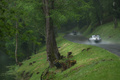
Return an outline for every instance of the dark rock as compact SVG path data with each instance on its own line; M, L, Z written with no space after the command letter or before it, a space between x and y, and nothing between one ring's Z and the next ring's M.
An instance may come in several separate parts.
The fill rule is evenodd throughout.
M82 50L82 51L83 52L85 49Z
M31 59L31 57L27 57L27 60Z
M39 72L35 73L37 74L41 73Z
M53 63L56 67L58 69L62 67L58 60L55 60Z
M96 64L100 63L98 62L94 63Z
M68 52L67 57L68 59L69 57L72 53L73 52Z
M76 64L76 60L71 60L70 62L70 66L72 66Z
M66 58L65 56L61 55L61 59Z
M33 61L33 63L36 63L36 61Z
M109 61L112 61L114 59L109 59Z
M91 49L92 48L87 48L87 51Z
M71 55L67 58L72 58L74 56L72 55Z
M67 65L68 63L68 68L76 64L76 60L66 60Z
M68 56L72 54L72 52L68 52Z
M29 65L32 65L32 63L29 63Z

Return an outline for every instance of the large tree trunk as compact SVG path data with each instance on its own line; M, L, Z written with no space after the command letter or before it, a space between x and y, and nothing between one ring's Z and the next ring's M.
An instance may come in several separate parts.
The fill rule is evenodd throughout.
M57 59L60 59L60 54L58 50L57 43L56 44L55 34L54 29L55 31L53 21L51 17L50 19L50 25L54 28L52 29L53 31L53 40L54 44L53 42L54 47L53 45L54 49L53 47L55 56ZM54 9L54 0L52 0L51 3L51 9Z
M52 19L50 18L49 9L48 4L49 6L48 1L49 0L43 0L44 7L43 5L43 7L46 18L46 41L47 55L47 59L49 62L50 67L53 67L54 66L53 62L57 59L60 59L60 54L59 54L56 42L55 37L53 23Z
M18 25L16 20L16 42L15 55L15 60L17 64L18 62L17 55L18 43L18 38L17 33L17 29Z

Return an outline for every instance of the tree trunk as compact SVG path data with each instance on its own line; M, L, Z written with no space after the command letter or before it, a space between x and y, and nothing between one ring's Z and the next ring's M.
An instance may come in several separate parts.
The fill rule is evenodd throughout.
M118 25L117 18L114 17L114 28L117 28Z
M46 15L46 41L47 55L47 59L49 62L50 67L53 67L54 66L53 62L55 61L53 60L60 59L60 54L59 54L56 42L55 37L53 23L52 19L50 18L49 9L48 4L49 6L48 1L49 0L43 0L43 2L44 6L43 6L45 17Z
M18 40L17 31L18 25L16 20L16 42L15 55L15 59L16 63L18 63L17 54L18 44Z
M59 61L60 57L60 54L58 50L57 43L56 44L55 34L54 29L55 31L53 21L51 17L50 19L50 23L53 28L52 31L53 29L53 40L54 44L53 42L54 47L53 45L54 49L53 47L55 56ZM51 3L51 9L54 9L54 0L52 0Z
M117 6L115 0L113 3L113 18L114 24L114 28L117 28L118 27L117 16Z

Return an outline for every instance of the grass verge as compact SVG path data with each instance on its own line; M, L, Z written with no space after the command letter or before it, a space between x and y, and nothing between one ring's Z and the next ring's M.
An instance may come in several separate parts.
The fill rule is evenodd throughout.
M59 34L57 38L57 43L60 48L59 47L60 54L66 56L68 52L72 52L73 57L70 59L76 60L77 62L75 65L66 70L62 72L58 69L56 69L56 67L50 69L50 71L56 73L53 75L49 75L49 80L120 80L120 58L117 56L104 49L97 47L89 45L86 45L74 43L64 39L64 37L63 39L64 34ZM44 46L43 48L41 48L39 53L35 55L31 56L31 59L23 61L23 65L19 67L20 66L16 66L12 69L11 67L11 70L8 72L12 71L13 74L16 75L16 80L40 80L40 77L42 73L48 66L49 65L47 61L46 60L46 51Z

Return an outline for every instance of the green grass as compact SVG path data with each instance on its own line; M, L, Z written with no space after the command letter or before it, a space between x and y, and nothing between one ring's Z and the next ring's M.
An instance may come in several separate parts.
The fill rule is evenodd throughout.
M76 60L77 62L75 65L68 69L62 72L58 69L54 68L50 69L51 72L55 72L56 74L48 76L52 78L51 80L120 80L120 58L117 56L109 52L104 49L98 47L87 45L79 44L68 41L63 38L64 34L59 34L57 38L57 42L59 47L62 47L60 48L59 49L60 53L65 56L68 54L66 53L72 51L73 57L70 59ZM17 66L15 68L14 72L13 72L16 76L16 80L40 80L40 77L42 73L48 66L49 65L46 59L46 53L45 46L42 48L41 48L39 53L35 55L31 56L31 59L23 61L23 65L21 67ZM25 75L28 71L30 75L31 74L33 73L32 77L31 77L28 79L24 79L21 77L21 73L24 71L26 72L24 73ZM34 62L32 61L36 61L36 63L34 63L31 65L28 64ZM88 48L92 48L87 51L86 49ZM81 50L85 49L84 51ZM39 74L36 73L39 72Z
M84 33L83 31L83 35L88 36L86 37L91 37L91 35L95 34L99 34L103 40L108 41L120 43L120 23L118 20L119 24L118 22L118 27L116 28L114 28L114 23L112 22L105 24L102 25L97 27L92 31L94 32L90 32L90 30L92 26L89 26L87 29L87 31L86 29Z

